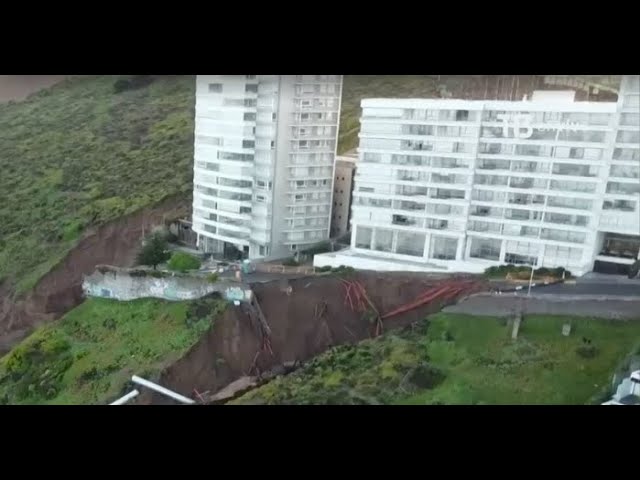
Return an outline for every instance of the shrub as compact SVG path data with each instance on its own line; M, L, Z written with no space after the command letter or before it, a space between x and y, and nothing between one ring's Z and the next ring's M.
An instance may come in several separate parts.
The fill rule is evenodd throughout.
M322 267L316 267L316 272L321 272L319 273L326 272L330 272L332 269L333 268L329 266L326 266Z
M353 274L356 271L353 267L341 265L339 267L335 268L332 269L332 272L342 276Z
M168 268L173 271L184 272L191 270L195 270L200 268L201 263L199 259L193 256L183 252L175 252L169 261Z
M590 359L596 357L599 352L595 345L588 344L584 344L576 349L576 353L581 357L586 359Z
M328 241L324 241L312 246L307 249L301 251L301 253L308 255L313 255L317 254L324 253L331 251L331 243Z
M115 94L120 93L124 91L137 89L148 85L153 82L154 78L150 75L134 75L127 78L120 78L114 82L113 88Z
M215 283L218 281L219 277L220 276L216 273L209 273L211 274L207 275L207 281L210 283Z
M285 266L299 266L299 263L293 258L289 258L283 261L282 260L282 265Z

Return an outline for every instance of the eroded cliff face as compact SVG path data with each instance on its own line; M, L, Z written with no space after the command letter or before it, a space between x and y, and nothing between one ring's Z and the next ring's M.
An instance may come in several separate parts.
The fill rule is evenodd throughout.
M3 355L37 326L57 319L82 302L82 284L83 276L92 273L97 265L104 264L127 267L133 264L144 232L149 232L152 226L162 224L165 219L188 215L190 210L190 198L183 195L167 199L159 203L87 231L78 244L67 254L63 260L41 279L33 290L18 299L12 288L5 284L0 286L0 355Z

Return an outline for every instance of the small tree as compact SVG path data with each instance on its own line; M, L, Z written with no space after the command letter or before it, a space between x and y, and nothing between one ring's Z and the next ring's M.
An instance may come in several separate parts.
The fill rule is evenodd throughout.
M146 239L138 255L137 262L141 265L153 266L154 270L156 269L157 265L166 261L169 259L170 255L165 237L161 232L154 233Z

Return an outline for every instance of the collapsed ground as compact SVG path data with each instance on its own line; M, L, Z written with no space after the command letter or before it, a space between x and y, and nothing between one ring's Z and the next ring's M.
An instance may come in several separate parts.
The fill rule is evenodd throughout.
M163 76L123 80L116 77L101 76L72 79L40 92L22 102L0 105L0 230L0 355L9 351L36 327L55 321L82 301L80 285L83 274L91 273L98 263L130 266L145 231L171 217L189 215L193 151L193 77ZM493 83L483 76L379 77L353 76L345 79L339 151L349 150L357 139L359 100L364 97L379 96L433 97L448 94L470 98L492 90ZM40 347L64 354L63 342L42 342L34 350L34 358L39 359ZM241 371L227 368L229 373L214 381L214 386ZM496 93L503 87L513 90L505 79L497 79ZM44 370L40 381L49 386L51 372ZM81 321L91 322L91 309L82 311ZM44 393L51 395L59 395L55 387L49 387ZM514 77L512 84L517 94L519 82ZM101 342L107 342L111 335L106 333Z
M516 341L511 339L512 325L508 318L484 317L437 313L409 328L351 346L337 347L314 359L297 372L281 377L234 400L230 404L540 404L574 404L597 403L608 397L612 375L616 369L624 367L624 362L630 353L640 354L640 321L628 322L566 317L526 316ZM562 325L572 323L573 330L569 338L561 335Z
M575 404L594 402L608 393L607 385L617 367L640 346L640 321L606 320L525 315L517 341L511 340L511 317L482 317L440 312L443 306L456 302L460 297L424 305L383 321L383 334L378 336L368 311L354 311L345 299L344 280L361 282L379 312L389 312L413 300L427 289L443 283L448 278L346 271L340 273L253 285L270 329L269 345L266 349L262 333L241 308L212 297L193 302L170 302L148 299L126 302L90 298L58 321L40 328L0 361L0 403L104 404L131 390L130 375L140 375L191 398L207 398L241 377L252 376L294 361L302 362L302 369L275 380L232 401L238 404L431 404L530 403ZM174 403L165 397L144 390L135 404ZM564 323L572 324L571 336L565 338L561 333ZM481 280L475 291L488 287Z

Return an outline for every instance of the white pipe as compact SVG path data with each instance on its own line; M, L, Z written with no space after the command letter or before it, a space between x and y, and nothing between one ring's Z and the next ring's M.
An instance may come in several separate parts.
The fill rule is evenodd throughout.
M154 383L134 375L132 377L132 381L140 385L144 386L164 395L172 398L184 404L195 404L195 401L191 399L176 393L172 391Z
M111 405L121 405L126 403L131 399L139 395L140 392L137 390L133 390L110 404Z

